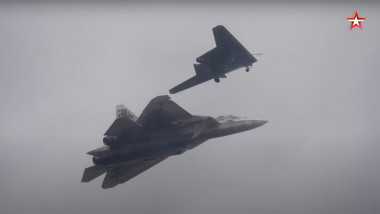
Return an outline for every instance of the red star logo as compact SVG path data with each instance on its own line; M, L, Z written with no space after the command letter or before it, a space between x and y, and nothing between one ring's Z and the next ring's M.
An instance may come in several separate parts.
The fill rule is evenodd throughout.
M351 30L355 27L359 27L362 31L363 29L361 23L362 22L367 18L360 18L358 15L358 14L356 10L352 18L351 17L349 18L345 18L352 23L351 24L350 30Z

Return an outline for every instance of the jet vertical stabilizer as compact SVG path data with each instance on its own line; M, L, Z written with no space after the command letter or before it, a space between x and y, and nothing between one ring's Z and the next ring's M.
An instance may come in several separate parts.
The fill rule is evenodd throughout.
M138 120L137 119L137 116L131 111L123 105L121 104L116 106L116 118L118 118L126 116L130 119L134 121Z

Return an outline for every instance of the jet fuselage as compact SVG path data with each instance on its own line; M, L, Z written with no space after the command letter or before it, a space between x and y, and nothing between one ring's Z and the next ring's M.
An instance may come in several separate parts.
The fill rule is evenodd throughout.
M173 132L173 127L168 127L158 131L150 131L146 132L142 131L134 138L129 138L137 140L134 142L120 142L123 146L118 147L116 149L106 146L88 153L94 155L93 161L95 165L102 165L107 166L135 160L139 160L148 159L178 155L183 153L188 150L193 148L210 139L233 134L256 128L266 123L267 121L246 119L225 120L216 125L208 123L208 117L202 117L198 116L195 120L192 118L193 121L178 121L174 123L176 127L175 130L178 132ZM145 141L140 140L145 138Z
M84 171L82 178L82 182L89 182L94 179L105 173L102 188L111 188L123 183L131 179L166 159L171 156L180 154L196 147L209 139L220 137L245 131L256 128L266 123L266 121L260 120L253 120L236 117L231 115L214 118L206 116L196 116L189 113L171 100L169 96L166 95L153 98L138 117L123 105L116 106L116 115L117 117L108 129L104 134L103 142L105 146L99 148L86 153L93 156L94 166L87 167Z

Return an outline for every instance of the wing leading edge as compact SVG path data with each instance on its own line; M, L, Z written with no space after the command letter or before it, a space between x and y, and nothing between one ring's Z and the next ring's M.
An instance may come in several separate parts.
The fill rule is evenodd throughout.
M169 90L170 93L173 94L174 94L187 89L205 82L214 78L212 75L206 75L198 74L178 85Z
M143 129L158 128L163 127L169 124L174 121L188 118L193 116L185 110L174 102L173 102L169 96L164 95L162 96L158 96L151 100L145 108L138 119L136 123L140 124Z

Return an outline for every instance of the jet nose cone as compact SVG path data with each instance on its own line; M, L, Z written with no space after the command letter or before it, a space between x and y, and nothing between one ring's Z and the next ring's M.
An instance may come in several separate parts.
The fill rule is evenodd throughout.
M252 128L256 128L261 126L267 123L269 121L261 120L252 120L251 122Z

